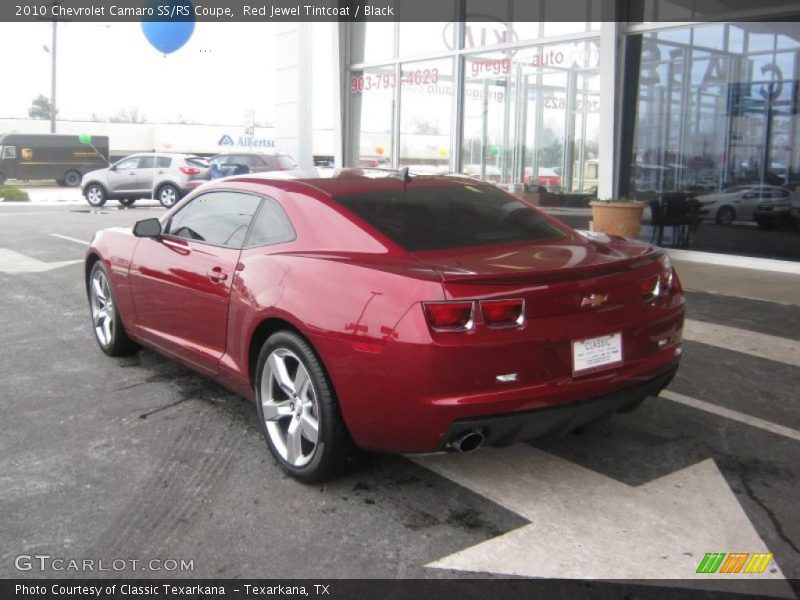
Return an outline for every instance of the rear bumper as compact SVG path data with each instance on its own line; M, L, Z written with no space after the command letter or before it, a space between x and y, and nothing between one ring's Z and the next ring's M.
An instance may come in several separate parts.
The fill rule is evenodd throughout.
M583 425L613 414L633 410L647 397L657 395L672 379L677 371L677 367L643 384L599 397L574 402L569 404L516 413L455 420L443 438L440 450L445 449L448 443L461 434L472 431L480 431L485 437L484 445L505 446L517 442L546 437L558 437Z

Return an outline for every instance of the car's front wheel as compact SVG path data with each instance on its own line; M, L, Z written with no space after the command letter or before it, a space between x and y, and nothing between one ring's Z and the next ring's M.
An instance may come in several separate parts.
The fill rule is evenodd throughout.
M111 356L121 356L134 354L140 347L128 337L120 318L108 273L101 260L97 260L92 267L89 278L88 287L93 329L97 343L104 352Z
M180 191L174 186L170 184L165 184L158 189L157 198L163 207L170 208L175 205L180 198Z
M104 188L98 184L94 183L87 186L84 191L84 196L89 204L94 207L100 207L104 205L107 199L107 196Z
M263 346L258 358L255 385L256 404L262 431L273 455L282 469L300 481L315 482L331 478L341 472L353 455L354 447L344 423L338 403L328 377L318 357L306 340L291 331L279 331L270 336Z
M723 206L717 211L716 218L716 222L721 225L728 225L732 224L736 217L736 212L732 207L728 206Z

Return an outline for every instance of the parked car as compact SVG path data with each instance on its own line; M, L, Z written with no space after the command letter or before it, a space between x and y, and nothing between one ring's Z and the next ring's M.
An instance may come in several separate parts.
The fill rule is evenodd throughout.
M234 153L217 155L209 159L208 179L215 179L221 177L251 173L278 171L286 171L295 172L299 177L303 174L292 157L287 154L273 153L238 152Z
M755 184L745 184L731 187L719 193L702 195L697 197L700 205L700 218L710 218L722 225L728 225L737 220L744 221L753 220L756 206L763 201L785 197L784 193L788 195L788 191L778 186Z
M181 197L205 182L208 168L208 164L205 159L191 155L154 153L138 153L123 158L107 168L92 171L83 176L81 186L84 197L91 206L98 207L103 205L109 200L116 200L125 205L131 205L138 199L154 197L166 208L174 206Z
M130 230L114 228L97 232L86 255L85 280L96 341L108 356L133 354L141 344L177 359L255 402L262 434L281 468L298 479L318 482L345 467L356 448L386 452L468 451L563 432L610 414L634 409L648 396L655 396L673 378L680 360L684 297L677 275L663 250L637 241L574 230L498 187L462 176L366 177L357 173L350 177L278 181L253 174L207 183L161 217L141 220Z
M769 199L759 203L754 213L754 219L759 226L765 229L770 229L781 226L794 227L795 223L790 212L793 204L797 205L800 200L790 190L783 188L778 188L777 190L773 190Z
M544 187L549 191L559 191L562 185L562 181L560 173L560 169L544 167L539 167L536 181L536 185ZM523 182L527 185L531 185L531 168L527 166L524 170Z

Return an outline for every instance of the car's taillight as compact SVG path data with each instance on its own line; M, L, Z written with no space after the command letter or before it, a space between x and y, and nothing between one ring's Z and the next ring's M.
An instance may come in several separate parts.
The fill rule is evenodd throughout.
M180 166L179 171L187 175L195 175L200 173L200 169L196 167L186 166Z
M443 331L467 331L473 326L474 303L470 301L466 302L461 302L437 302L423 303L423 306L427 321L433 329Z
M481 301L480 306L483 320L489 327L512 327L522 325L524 318L524 299L506 299L502 300Z
M647 301L664 299L671 295L682 293L682 289L678 280L675 274L669 258L666 254L662 254L658 260L661 268L658 274L651 276L640 282L643 299Z

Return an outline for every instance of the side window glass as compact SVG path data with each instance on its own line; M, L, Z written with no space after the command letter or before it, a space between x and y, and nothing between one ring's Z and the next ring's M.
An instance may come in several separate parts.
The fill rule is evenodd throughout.
M175 236L216 245L241 248L253 217L260 202L260 198L249 194L233 192L211 192L197 197L172 217L169 224L169 234Z
M162 157L160 156L156 158L156 163L155 163L157 168L169 168L171 164L172 160L170 157Z
M143 168L153 168L155 163L155 157L151 156L144 156L139 158L139 163L138 168L142 169Z
M12 159L16 158L16 146L6 146L2 148L2 157L6 159Z
M245 245L251 247L270 245L291 241L297 237L289 219L277 201L266 197L257 216Z
M133 158L124 159L116 164L117 170L126 170L135 169L139 165L140 157L131 157Z

